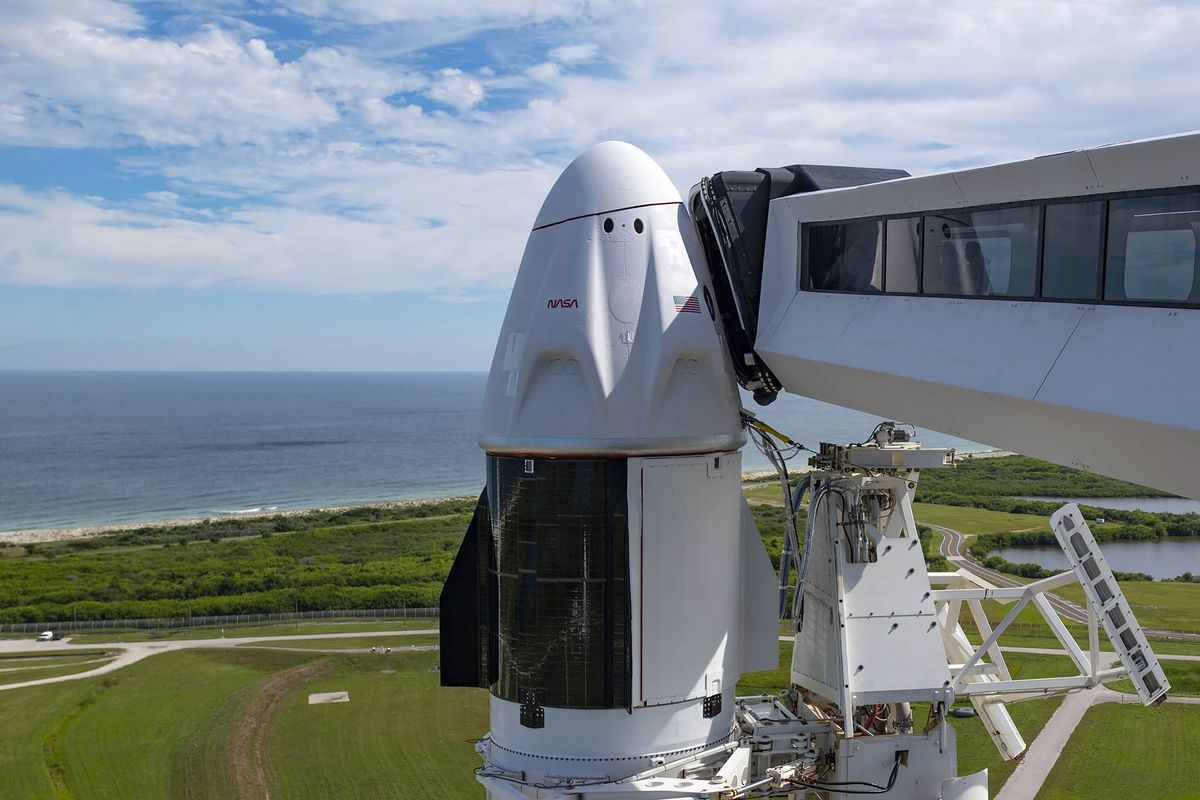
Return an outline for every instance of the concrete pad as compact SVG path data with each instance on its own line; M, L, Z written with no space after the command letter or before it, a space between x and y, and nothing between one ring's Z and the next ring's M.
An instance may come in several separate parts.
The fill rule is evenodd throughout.
M350 702L349 692L345 691L339 691L337 692L313 693L308 696L308 704L314 704L345 703Z

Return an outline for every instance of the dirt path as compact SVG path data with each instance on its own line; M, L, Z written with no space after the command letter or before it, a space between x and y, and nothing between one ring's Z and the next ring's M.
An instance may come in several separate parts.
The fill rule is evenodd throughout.
M268 780L265 773L263 756L266 737L272 727L275 715L284 696L293 689L317 678L331 667L327 658L306 663L277 674L264 682L246 701L229 741L229 757L236 793L235 800L269 800Z

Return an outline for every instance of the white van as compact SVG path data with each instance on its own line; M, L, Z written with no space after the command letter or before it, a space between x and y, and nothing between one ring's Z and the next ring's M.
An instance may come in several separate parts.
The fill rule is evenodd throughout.
M45 631L37 637L37 642L50 641L54 639L54 635L52 631Z

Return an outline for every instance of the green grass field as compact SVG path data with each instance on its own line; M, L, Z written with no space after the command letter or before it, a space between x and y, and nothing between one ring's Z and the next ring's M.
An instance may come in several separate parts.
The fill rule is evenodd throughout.
M182 795L178 755L222 699L244 685L306 658L303 654L258 652L241 654L199 650L165 654L145 660L102 680L95 701L65 727L54 746L47 748L63 763L66 783L74 796L102 798L177 797Z
M1200 762L1195 756L1200 747L1200 707L1167 704L1153 710L1131 705L1106 704L1089 710L1064 749L1037 798L1041 800L1077 800L1083 798L1151 797L1155 800L1193 800L1200 795Z
M389 655L331 656L243 649L178 651L155 656L104 677L0 693L0 773L5 777L4 797L25 798L227 798L236 796L229 764L237 726L261 707L255 703L261 688L284 671L318 660L328 662L328 670L317 681L289 686L268 729L266 753L268 788L273 796L297 798L428 796L477 797L472 770L478 763L469 740L486 732L486 696L482 691L440 689L434 652L395 652ZM307 706L309 691L350 690L350 704Z
M1200 631L1200 584L1165 582L1135 581L1121 583L1120 585L1136 616L1139 624L1144 627L1191 631ZM1076 586L1069 586L1057 592L1066 599L1081 603L1083 599L1082 590Z
M436 635L409 635L366 637L350 637L335 639L289 640L277 642L264 642L238 645L243 648L302 648L312 650L328 650L332 651L352 649L368 649L372 647L390 647L396 650L417 646L436 645L440 638Z
M481 764L471 742L487 733L487 695L481 690L440 688L437 673L430 670L439 659L436 653L391 654L377 659L369 656L339 658L331 672L286 697L267 743L272 767L269 774L273 797L304 798L471 798L483 796L472 772ZM351 702L347 704L307 705L308 692L349 690Z
M1133 611L1140 627L1189 632L1200 632L1200 584L1165 582L1133 581L1119 584ZM1035 627L1040 632L1050 633L1039 612L1031 606L1027 606L1017 617L1017 621ZM984 601L983 606L988 619L995 624L1012 609L1012 603L1004 604L994 601ZM1076 585L1069 585L1053 592L1063 598L1080 604L1084 602L1082 589ZM1078 634L1082 627L1076 622L1068 626ZM1194 651L1184 649L1178 652L1190 653Z
M15 798L230 798L246 787L246 773L236 754L246 752L246 723L261 724L262 786L274 796L307 800L398 797L479 797L472 770L479 764L472 742L487 730L487 698L483 691L440 688L436 653L396 650L389 654L318 654L241 648L176 651L155 656L106 676L0 693L0 771ZM979 719L955 719L961 774L989 767L995 792L1014 766L1001 761ZM739 694L775 693L789 685L790 644L780 642L778 669L742 676ZM1009 709L1027 741L1032 741L1060 701L1052 698L1016 704ZM1006 657L1015 677L1037 677L1061 673L1067 664L1063 657L1013 653ZM1146 719L1200 723L1200 708L1172 707L1156 710L1120 707L1144 724ZM1158 758L1149 733L1126 740L1122 746L1146 759ZM309 692L348 691L352 700L347 704L308 705ZM1200 677L1200 665L1185 665L1191 675ZM914 708L919 722L928 710Z
M60 662L28 667L24 669L17 669L0 671L0 685L16 684L28 681L73 674L92 670L111 660L107 658L97 658L65 663Z
M759 501L783 504L782 490L778 481L771 481L769 482L764 482L749 484L744 487L744 493L748 498Z
M18 652L0 654L0 669L18 666L51 663L61 663L88 658L93 658L106 655L109 651L102 649L81 649L68 651L54 650Z
M1049 529L1048 518L1025 514L1017 514L980 509L916 502L913 506L914 517L918 523L940 525L954 529L969 535L1018 531L1036 529Z
M337 622L307 622L249 626L231 626L226 628L160 629L86 633L70 637L72 643L85 644L143 641L208 639L220 638L223 632L226 638L273 636L315 635L333 633L434 629L438 628L438 620L425 618L398 618L384 620Z
M1160 661L1165 675L1171 685L1169 696L1200 696L1200 662ZM1129 693L1136 693L1132 683L1127 679L1109 684L1113 690Z

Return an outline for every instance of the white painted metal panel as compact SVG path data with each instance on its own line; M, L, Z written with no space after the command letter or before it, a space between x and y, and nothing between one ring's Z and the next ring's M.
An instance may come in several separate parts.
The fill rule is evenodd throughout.
M1086 154L1082 152L1069 152L1015 163L964 170L954 173L964 198L969 205L984 205L1060 197L1095 191L1096 179Z
M880 785L886 784L899 752L906 751L906 766L900 766L894 788L882 797L930 800L938 800L937 789L956 774L956 743L954 727L946 725L944 742L936 729L927 734L870 737L862 736L837 741L836 774L830 781L865 781ZM832 800L860 800L866 795L877 793L857 786L846 792L831 791L825 794Z
M538 228L585 216L639 205L679 203L681 199L676 188L656 162L636 146L621 141L607 141L592 147L576 158L558 178L545 199L534 224Z
M1088 150L1087 154L1103 191L1119 191L1139 189L1145 187L1193 185L1200 182L1200 133L1102 147Z
M838 609L838 588L836 556L831 538L827 535L814 535L808 555L808 571L803 584L803 603L799 629L796 634L791 666L792 681L831 702L840 702L845 684L842 671L840 613ZM819 512L828 516L822 522L825 531L838 530L829 514L830 504L826 503Z
M779 663L778 622L776 610L778 598L776 573L757 529L749 506L743 495L741 506L740 626L738 632L740 673L776 669Z
M520 705L489 696L492 741L497 745L490 754L494 762L509 769L537 774L572 775L583 777L619 777L633 774L650 767L655 754L703 746L729 735L729 715L705 719L702 715L700 698L686 703L635 708L632 714L624 709L545 709L545 727L535 729L520 725ZM735 700L732 685L723 697L723 704L731 708Z
M843 564L844 607L848 658L846 676L855 706L881 702L932 700L945 688L949 675L921 545L917 539L889 539L878 548L877 561Z
M715 694L714 682L736 684L738 649L736 638L740 622L741 486L740 453L727 453L708 456L635 460L641 474L641 516L637 547L641 553L638 585L641 596L640 619L634 623L641 628L640 683L634 690L648 704L670 703Z
M833 220L857 217L873 213L866 204L867 197L862 193L851 189L832 189L819 193L823 199L819 210L810 215L809 194L794 195L772 201L772 207L776 204L784 204L788 209L789 214L794 211L806 220L815 221Z
M1193 344L1200 341L1200 310L1099 306L1087 308L1036 396L1040 402L1081 408L1105 414L1176 427L1189 427L1198 424L1193 398L1200 389L1200 349Z
M858 188L848 190L864 195L869 214L904 214L914 209L928 208L930 203L936 203L938 208L954 208L966 203L952 174L941 174L914 180L904 178L873 185L876 190L872 192L863 192ZM813 202L811 208L816 208L819 204ZM816 193L805 197L817 198Z
M1200 472L1191 469L1187 454L1200 451L1200 421L1192 401L1200 392L1200 311L987 300L848 295L800 292L772 330L762 332L756 348L788 391L1193 497L1200 497Z

